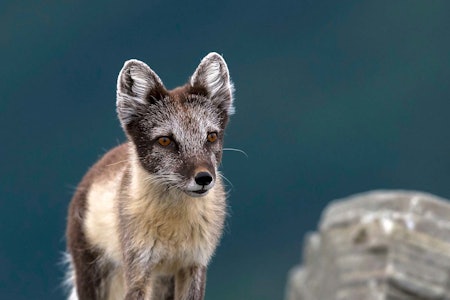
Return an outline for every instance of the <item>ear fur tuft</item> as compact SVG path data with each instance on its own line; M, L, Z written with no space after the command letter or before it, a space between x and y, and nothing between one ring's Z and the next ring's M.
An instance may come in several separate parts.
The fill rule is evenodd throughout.
M154 98L156 96L162 96L166 91L161 80L155 72L145 63L135 59L126 61L118 76L117 85L117 99L116 103L118 116L123 128L141 114L141 113Z
M206 90L207 96L221 108L225 110L228 115L233 114L235 110L233 104L233 97L234 87L231 81L227 65L222 56L215 52L212 52L205 56L202 60L192 76L190 80L190 86L196 89Z

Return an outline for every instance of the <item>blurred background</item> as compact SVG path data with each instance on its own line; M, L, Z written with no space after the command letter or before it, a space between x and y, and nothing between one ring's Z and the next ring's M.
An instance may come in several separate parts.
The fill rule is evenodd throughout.
M221 53L227 62L236 88L236 115L231 118L224 146L244 150L248 157L238 152L225 151L222 170L229 181L229 214L225 234L209 269L206 299L283 299L287 271L300 261L303 235L316 228L322 210L331 200L359 192L380 188L423 190L450 199L450 1L401 0L397 1L315 1L309 0L247 1L20 1L3 0L0 4L0 230L0 299L64 299L64 289L60 288L65 269L60 263L65 244L64 237L67 207L76 186L88 167L110 148L125 140L115 113L115 87L117 75L125 60L135 58L145 61L157 72L169 89L184 84L203 56L212 50Z

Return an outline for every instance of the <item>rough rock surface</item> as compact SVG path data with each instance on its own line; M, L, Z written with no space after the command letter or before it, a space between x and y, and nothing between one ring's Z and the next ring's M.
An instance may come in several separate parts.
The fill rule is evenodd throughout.
M330 204L323 213L318 232L312 233L306 237L303 255L303 264L290 271L285 300L383 300L406 299L410 300L439 299L450 299L450 205L447 200L425 193L409 191L373 191L338 200Z

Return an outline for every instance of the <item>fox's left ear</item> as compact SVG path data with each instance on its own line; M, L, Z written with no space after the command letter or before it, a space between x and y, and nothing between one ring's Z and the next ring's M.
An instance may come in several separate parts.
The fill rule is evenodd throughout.
M212 100L216 105L230 115L234 113L233 98L234 87L231 81L227 65L222 56L214 52L212 52L205 56L202 60L192 76L190 80L190 84L193 89L206 92L206 96Z
M116 103L118 116L123 128L126 129L129 124L140 117L147 111L149 104L159 99L163 99L167 92L161 80L158 76L148 65L141 61L134 59L132 59L125 62L123 67L119 74L117 81L117 99Z

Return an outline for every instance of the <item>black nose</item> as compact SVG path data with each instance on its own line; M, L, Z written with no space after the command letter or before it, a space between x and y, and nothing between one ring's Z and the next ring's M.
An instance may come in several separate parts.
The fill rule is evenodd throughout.
M210 173L206 172L199 172L195 177L195 182L199 185L205 186L210 184L211 183L213 179Z

